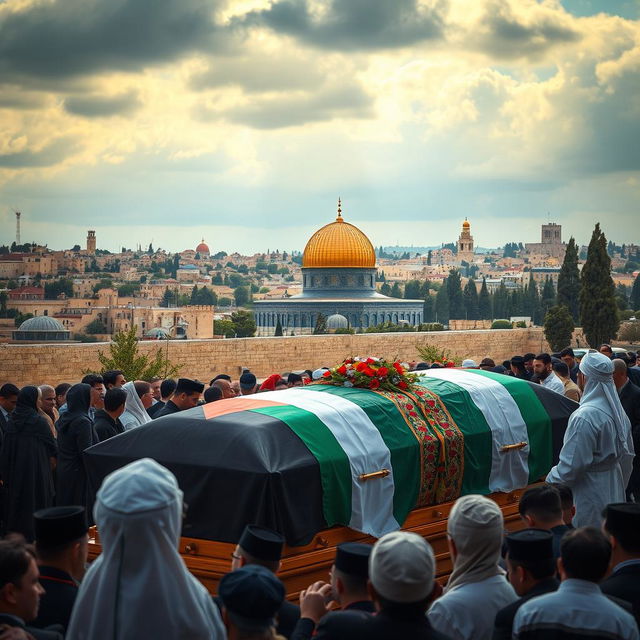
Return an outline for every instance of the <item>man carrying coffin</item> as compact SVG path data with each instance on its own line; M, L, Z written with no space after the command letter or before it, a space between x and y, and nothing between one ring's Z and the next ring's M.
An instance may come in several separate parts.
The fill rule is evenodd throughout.
M602 520L602 512L607 504L625 501L625 491L631 474L634 452L630 422L623 409L613 381L614 365L606 355L591 351L586 353L580 364L578 377L580 385L584 390L580 406L570 417L558 463L549 473L546 479L547 483L565 483L572 489L576 508L573 524L577 527L592 525L599 527Z
M180 378L178 382L173 396L155 416L157 418L179 412L196 406L204 389L203 383L185 378Z

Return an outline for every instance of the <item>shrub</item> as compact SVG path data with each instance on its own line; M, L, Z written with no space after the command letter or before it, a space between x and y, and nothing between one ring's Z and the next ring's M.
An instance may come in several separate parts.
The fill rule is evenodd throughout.
M431 363L434 362L439 362L452 361L458 366L461 362L461 358L454 354L448 349L442 348L436 345L428 343L421 345L416 345L418 353L422 361Z
M444 331L444 324L437 322L433 322L431 323L422 323L418 325L417 330L422 332L423 331L427 332L432 331Z
M512 323L508 320L504 319L500 319L494 321L491 326L491 329L512 329L513 327Z

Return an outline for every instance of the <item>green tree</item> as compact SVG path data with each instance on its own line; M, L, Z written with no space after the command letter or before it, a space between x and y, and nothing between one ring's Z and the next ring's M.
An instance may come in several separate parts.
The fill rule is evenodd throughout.
M442 286L438 291L435 302L436 312L436 316L435 320L445 325L449 323L449 301L448 288L446 285L446 278Z
M575 323L579 320L580 275L578 267L578 249L572 236L567 245L564 259L559 276L558 280L556 304L559 306L563 305L568 308Z
M611 275L611 261L607 251L606 237L597 222L587 252L587 258L581 273L580 308L581 325L588 343L591 347L596 348L601 344L609 341L616 336L619 326L618 311L615 296L615 288Z
M503 281L493 295L492 303L493 311L493 317L499 319L505 319L508 312L507 305L508 307L508 293L504 282Z
M7 317L7 301L8 297L6 292L0 292L0 317L5 318Z
M541 301L542 313L543 319L551 307L554 306L556 299L556 293L554 287L553 282L550 277L547 277L542 291Z
M492 310L491 299L486 283L486 278L483 277L482 283L478 299L478 314L480 319L484 320L488 320L492 319Z
M117 287L118 295L123 297L132 296L140 289L139 285L132 283L126 283Z
M563 305L557 305L550 308L545 315L544 324L544 331L545 337L551 348L554 352L558 352L570 345L573 332L575 327L572 316L568 308Z
M233 302L232 298L226 297L220 297L218 301L218 305L221 307L228 307L232 306Z
M46 283L44 288L45 290L45 299L56 299L63 294L68 298L73 297L73 280L63 278L50 283Z
M245 286L238 286L234 291L234 295L236 306L241 306L246 305L250 301L250 297L249 288Z
M418 299L422 297L421 293L422 291L422 283L418 280L410 280L405 284L404 291L404 299Z
M449 299L449 317L452 319L465 319L465 308L461 282L460 272L456 269L451 269L447 278L447 291Z
M282 325L280 319L278 319L276 325L274 334L277 338L283 336L283 332Z
M435 297L428 293L424 296L423 311L423 319L425 323L433 323L435 320Z
M96 318L85 327L85 333L90 334L104 334L108 332L104 324L100 319Z
M630 306L633 310L640 310L640 273L634 280L629 300Z
M227 338L232 338L236 336L236 331L234 323L230 320L224 319L214 320L214 335L221 335Z
M385 295L386 296L391 296L392 292L391 286L386 282L384 282L381 286L380 290L381 294Z
M395 282L392 287L390 295L394 298L402 298L402 292L400 286L398 282Z
M477 290L475 283L472 279L469 279L464 289L463 294L466 318L469 320L475 320L479 318L479 300Z
M101 373L110 370L121 370L127 380L143 380L155 377L167 378L176 376L179 372L181 367L172 363L168 358L162 347L158 347L155 351L143 354L139 352L139 347L136 335L136 326L127 331L119 332L114 335L110 344L108 354L98 350L98 359L102 367Z
M543 320L541 316L541 306L537 283L535 281L531 272L530 274L529 282L525 291L525 312L532 318L532 322L536 325L540 325Z
M175 302L176 297L174 293L166 286L163 296L159 306L167 308L171 306L171 304Z
M432 265L432 250L428 250L427 259L427 265L430 266Z
M314 329L313 334L316 335L327 334L327 319L325 315L320 312L317 317L316 323Z
M110 278L103 278L96 283L93 288L93 293L97 293L100 289L113 288L113 280Z
M33 314L29 313L24 314L19 312L14 316L14 324L17 328L25 321L29 319L34 317Z
M250 337L254 336L256 331L256 324L254 314L249 311L241 309L231 314L231 320L234 324L236 336L239 338Z
M616 300L619 310L623 311L627 309L629 305L628 287L620 282L616 287Z

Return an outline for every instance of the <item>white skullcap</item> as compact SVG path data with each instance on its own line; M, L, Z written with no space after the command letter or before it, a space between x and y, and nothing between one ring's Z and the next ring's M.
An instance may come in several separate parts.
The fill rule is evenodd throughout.
M485 534L498 531L502 534L503 526L503 515L497 504L492 500L480 495L468 495L460 498L456 501L448 517L447 530L456 543L458 547L463 546L466 540L477 537L479 529Z
M429 596L433 589L435 570L435 556L429 543L417 534L404 531L396 531L385 535L374 545L369 561L369 575L372 584L378 594L389 601L399 603L409 603L421 601Z
M603 381L611 378L614 370L614 366L612 360L605 355L595 351L587 351L581 361L579 367L580 371L588 378L592 378Z
M472 359L464 359L461 364L462 368L475 368L478 366L476 362Z

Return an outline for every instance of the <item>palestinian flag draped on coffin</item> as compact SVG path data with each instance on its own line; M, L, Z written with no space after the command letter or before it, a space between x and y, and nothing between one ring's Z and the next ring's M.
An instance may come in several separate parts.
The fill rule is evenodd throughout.
M150 456L175 473L188 505L183 536L236 543L246 523L255 523L281 531L290 545L307 544L318 531L340 524L377 537L401 527L409 512L416 507L445 502L470 493L508 492L543 477L557 460L568 418L578 404L538 385L506 376L477 370L438 369L422 372L418 382L405 392L377 391L320 384L218 401L158 419L87 449L84 455L91 483L96 491L106 474L134 460Z

